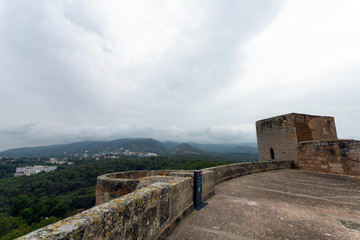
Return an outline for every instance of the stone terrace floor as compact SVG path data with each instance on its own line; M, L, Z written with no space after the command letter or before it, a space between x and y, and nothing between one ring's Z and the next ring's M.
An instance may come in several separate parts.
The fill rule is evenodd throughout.
M167 240L204 239L219 239L223 240L230 239L238 240L265 239L344 239L360 240L360 178L293 170L277 170L243 176L220 184L215 187L215 195L206 201L208 205L199 211L194 211L188 216L176 227Z

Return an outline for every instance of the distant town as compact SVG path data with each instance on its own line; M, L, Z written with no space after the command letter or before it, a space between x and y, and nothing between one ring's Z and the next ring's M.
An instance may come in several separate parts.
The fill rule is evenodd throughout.
M219 156L220 154L223 159L238 161L240 159L257 160L257 147L234 144L202 144L192 143L162 142L147 138L139 138L137 139L119 139L101 142L91 141L79 142L62 145L53 145L34 147L28 147L15 149L11 149L0 152L0 178L16 177L20 176L37 174L43 172L50 172L57 169L71 167L68 165L75 165L84 164L88 162L97 161L117 160L123 158L142 158L188 154L202 155L207 154Z
M106 150L98 153L92 154L88 153L90 152L86 150L85 151L72 154L72 157L79 158L80 160L90 158L94 158L97 160L113 159L117 159L123 157L123 156L144 157L154 157L159 155L157 153L149 152L140 152L132 151L128 149L125 149L121 147L117 150ZM62 161L58 161L59 163L57 164L63 164L67 161L68 157L64 157Z
M100 153L93 154L89 154L89 151L80 152L71 155L71 158L75 158L81 160L86 160L91 158L97 160L118 159L124 156L141 157L155 157L159 155L152 152L142 153L144 152L138 152L132 151L128 149L120 148L119 150L113 151L104 151ZM29 176L43 172L50 172L56 170L58 166L39 165L30 166L20 167L16 168L14 175L16 177L25 175ZM75 163L69 160L68 156L60 159L51 157L48 161L44 162L51 164L64 165L62 164L72 165Z

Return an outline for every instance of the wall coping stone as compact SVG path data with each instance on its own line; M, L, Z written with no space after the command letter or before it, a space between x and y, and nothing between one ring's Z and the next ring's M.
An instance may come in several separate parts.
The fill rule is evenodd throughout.
M135 174L143 174L144 178L122 179L122 181L136 181L140 182L149 178L156 178L161 180L161 182L156 182L125 195L111 200L110 201L91 208L83 212L57 222L18 238L22 240L29 239L100 239L165 239L180 220L193 210L193 190L192 186L193 182L193 170L182 170L178 171L172 170L166 171L160 170L171 176L156 176L154 170L153 175L139 171L127 172L122 172L128 175ZM238 163L214 167L203 169L203 189L207 189L204 194L205 198L211 196L215 185L219 183L239 176L256 172L286 168L291 168L292 161L270 161L268 162L258 162ZM100 181L104 180L119 181L109 177L110 174L99 176Z

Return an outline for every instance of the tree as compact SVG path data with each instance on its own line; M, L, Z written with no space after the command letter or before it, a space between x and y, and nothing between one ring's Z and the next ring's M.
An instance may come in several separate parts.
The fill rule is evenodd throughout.
M26 195L20 195L13 198L13 200L11 202L11 206L10 211L11 215L16 216L24 209L30 206L31 202L30 198Z

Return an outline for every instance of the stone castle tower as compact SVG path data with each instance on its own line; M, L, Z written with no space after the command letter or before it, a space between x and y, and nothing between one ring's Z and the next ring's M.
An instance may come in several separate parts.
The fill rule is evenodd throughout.
M334 118L326 116L318 116L294 113L283 115L257 121L256 126L258 147L259 161L290 160L294 162L295 166L299 167L298 151L297 147L300 142L311 141L337 140L337 136Z

